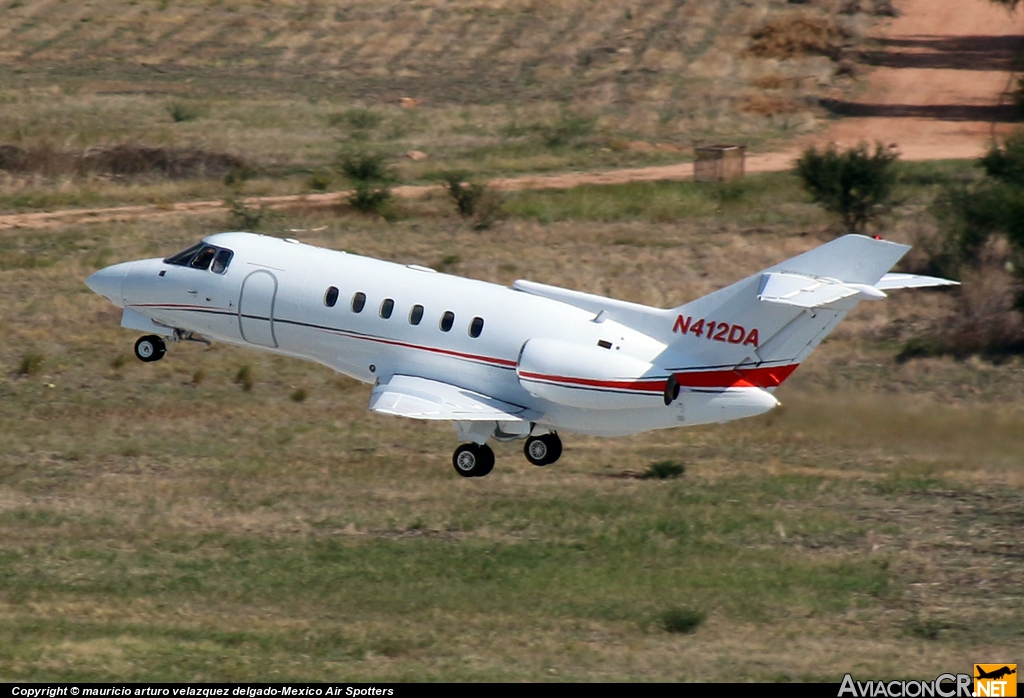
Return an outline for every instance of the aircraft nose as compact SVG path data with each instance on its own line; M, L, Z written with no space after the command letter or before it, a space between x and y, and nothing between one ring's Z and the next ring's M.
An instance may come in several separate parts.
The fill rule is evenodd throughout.
M106 298L119 307L123 307L123 284L127 271L128 263L123 263L104 268L88 277L85 281L86 285L96 293Z

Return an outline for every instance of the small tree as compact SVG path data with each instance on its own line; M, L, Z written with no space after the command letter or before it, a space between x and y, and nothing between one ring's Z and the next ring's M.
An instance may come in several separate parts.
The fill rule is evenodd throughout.
M466 181L470 176L464 171L448 171L441 174L450 195L460 215L466 218L472 217L476 211L477 204L487 188L485 184L470 181Z
M379 211L383 205L391 196L390 186L394 179L393 174L385 167L383 155L371 153L354 153L343 156L340 165L342 171L352 183L353 190L349 197L349 204L358 211Z
M892 194L897 177L893 163L899 155L877 143L873 155L869 153L867 145L863 143L840 154L833 144L820 154L814 146L807 149L797 163L797 172L802 179L805 187L815 200L828 210L840 215L848 232L855 233L863 232L869 222L885 209Z

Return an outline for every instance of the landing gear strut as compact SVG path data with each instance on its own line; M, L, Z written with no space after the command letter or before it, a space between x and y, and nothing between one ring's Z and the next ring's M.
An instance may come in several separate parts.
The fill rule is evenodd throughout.
M482 477L488 474L493 468L495 460L494 454L490 447L485 444L468 443L458 446L453 455L453 465L457 473L464 477Z
M160 360L166 352L166 346L164 340L160 337L156 335L146 335L138 339L135 344L134 349L135 356L140 360L144 362L151 362Z
M558 460L562 452L561 440L556 433L549 433L536 437L529 437L524 446L524 454L529 462L537 466L546 466Z

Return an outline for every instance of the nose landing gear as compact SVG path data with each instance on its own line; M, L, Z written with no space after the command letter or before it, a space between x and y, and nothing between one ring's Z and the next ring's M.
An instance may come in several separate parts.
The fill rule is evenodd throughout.
M464 477L482 477L490 473L494 465L495 457L491 448L485 444L468 443L458 446L453 455L453 465L457 473Z
M524 454L530 463L537 466L545 466L553 463L558 460L562 452L562 446L561 441L557 434L552 432L540 436L528 438L524 446Z
M160 360L166 352L166 345L163 339L156 335L146 335L138 339L134 346L134 352L136 357L143 362L152 362Z

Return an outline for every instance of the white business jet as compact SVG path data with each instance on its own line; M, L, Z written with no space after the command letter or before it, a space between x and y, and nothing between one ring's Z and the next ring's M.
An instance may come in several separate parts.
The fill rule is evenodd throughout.
M657 429L720 422L761 414L778 405L773 392L860 300L882 300L890 289L948 285L956 282L916 275L887 273L910 247L863 236L847 235L675 309L661 309L522 280L509 287L442 274L422 266L397 264L250 233L218 233L171 257L121 263L96 272L85 281L91 289L124 309L121 326L149 333L136 341L135 354L142 362L162 359L168 340L220 341L314 361L373 385L369 408L375 412L417 419L452 421L463 443L453 453L454 470L464 477L483 477L494 467L494 454L486 442L525 439L525 458L539 467L555 462L562 452L559 430L609 437Z

